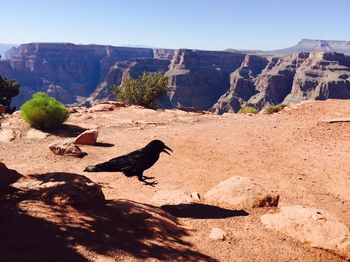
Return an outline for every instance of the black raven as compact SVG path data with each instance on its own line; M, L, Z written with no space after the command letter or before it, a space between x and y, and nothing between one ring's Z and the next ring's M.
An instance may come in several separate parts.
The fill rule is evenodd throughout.
M89 166L85 168L84 172L123 172L127 177L136 176L139 178L137 179L148 185L154 186L157 182L146 182L145 179L151 179L154 177L147 177L143 175L143 172L153 166L159 158L160 153L164 152L170 155L170 153L165 150L173 151L160 140L153 140L143 148L132 152L128 154L117 157L105 162L98 164L94 166Z

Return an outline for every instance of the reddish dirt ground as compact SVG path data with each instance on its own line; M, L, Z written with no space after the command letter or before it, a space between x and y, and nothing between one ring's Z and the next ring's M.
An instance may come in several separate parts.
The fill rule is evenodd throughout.
M29 129L16 114L5 119L3 123L3 129L11 128L18 131L16 139L10 142L0 142L0 161L24 175L52 172L64 172L84 175L103 186L103 191L110 204L105 207L78 208L66 207L57 207L31 200L21 202L5 201L1 208L0 214L2 244L0 250L8 261L19 261L27 258L39 261L142 261L146 260L209 261L343 261L339 257L323 250L316 249L282 234L265 228L260 221L260 215L269 212L275 212L275 208L261 208L247 211L247 216L236 215L228 217L218 215L214 218L208 218L203 210L203 216L192 214L201 211L188 209L181 217L173 217L159 209L138 203L151 204L152 196L159 190L181 190L203 194L218 183L232 176L243 176L250 177L269 190L280 195L280 205L304 205L330 211L350 228L350 100L329 100L306 102L291 106L278 113L270 115L262 114L252 115L226 114L222 116L191 113L173 110L157 111L135 107L119 108L114 111L72 114L67 123L66 129L42 139L25 138ZM119 173L83 173L84 168L88 165L98 163L142 147L155 138L163 140L175 152L170 156L162 154L159 160L145 175L154 177L158 183L155 187L145 186L135 178L128 178ZM98 146L80 146L88 155L82 158L54 155L48 148L48 144L58 140L64 140L84 128L99 128ZM227 236L226 241L215 241L208 239L212 226L226 230ZM147 216L148 208L157 214L152 217ZM173 229L176 223L182 224L183 230ZM332 118L343 121L331 123Z

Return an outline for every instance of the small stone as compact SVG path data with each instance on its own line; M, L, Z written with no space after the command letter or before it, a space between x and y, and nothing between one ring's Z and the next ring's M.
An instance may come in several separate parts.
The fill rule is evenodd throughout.
M190 196L191 196L192 200L195 202L201 202L201 197L199 193L197 192L192 192Z
M75 144L86 145L92 145L96 144L97 139L98 135L98 130L86 130L86 131L79 135L74 141Z
M209 237L212 240L225 240L226 236L227 236L225 231L223 229L219 228L213 227L211 231L211 233Z

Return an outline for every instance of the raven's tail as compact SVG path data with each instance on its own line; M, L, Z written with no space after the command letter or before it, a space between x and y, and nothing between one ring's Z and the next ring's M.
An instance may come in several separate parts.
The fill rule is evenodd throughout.
M116 172L121 171L122 166L118 165L118 163L110 162L112 161L108 161L95 165L86 167L84 171L85 172Z
M98 169L97 171L96 166L87 166L84 170L84 172L98 172Z

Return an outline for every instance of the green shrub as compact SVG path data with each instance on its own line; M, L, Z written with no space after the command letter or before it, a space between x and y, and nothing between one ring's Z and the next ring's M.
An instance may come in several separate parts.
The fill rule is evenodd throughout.
M149 108L153 108L156 107L156 102L160 100L163 96L167 94L170 90L168 86L168 78L161 73L153 73L145 72L137 79L129 78L124 81L120 86L113 89L115 93L118 100L124 102L128 104L139 105Z
M238 112L238 113L242 114L253 113L251 114L256 114L260 111L258 109L252 106L245 106L241 108Z
M42 92L38 92L33 95L32 98L22 105L21 109L21 117L28 123L33 127L38 129L47 130L53 129L58 127L65 121L66 121L69 115L69 111L65 107L64 105L53 98Z
M276 104L278 105L273 105L267 106L264 110L265 113L270 114L276 113L280 111L286 107L286 105L282 104Z

